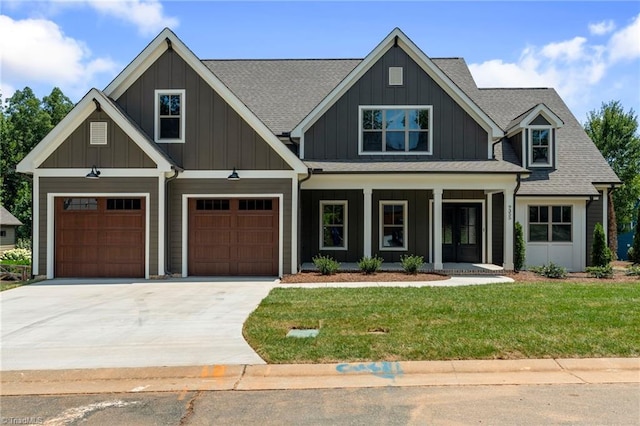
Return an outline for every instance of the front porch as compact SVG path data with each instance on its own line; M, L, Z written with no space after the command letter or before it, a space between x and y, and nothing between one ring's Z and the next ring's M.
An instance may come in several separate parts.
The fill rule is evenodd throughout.
M503 267L498 265L482 263L449 263L445 262L442 269L435 269L433 263L424 263L420 269L420 272L441 274L448 275L500 275L505 272ZM393 272L404 271L400 262L390 262L382 264L380 271L385 272ZM360 270L356 262L345 262L340 264L339 271L348 272L352 272ZM301 265L301 272L313 272L318 270L312 262L306 262Z

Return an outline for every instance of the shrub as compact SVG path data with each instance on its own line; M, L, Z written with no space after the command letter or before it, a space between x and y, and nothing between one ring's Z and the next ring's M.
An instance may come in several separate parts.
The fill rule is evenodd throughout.
M11 264L24 265L31 265L31 251L23 248L16 248L7 251L0 255L0 262Z
M590 277L601 279L604 278L613 278L613 268L610 264L606 266L597 266L587 267L586 270Z
M313 256L312 260L314 264L318 269L322 275L331 275L337 272L340 266L339 262L338 262L330 256L318 255L314 257Z
M417 274L419 268L423 265L424 261L423 256L413 255L403 255L400 259L404 271L408 274Z
M31 250L31 240L27 238L18 238L16 244L16 248Z
M366 274L374 274L380 269L383 262L383 259L375 255L372 257L365 257L361 258L358 262L358 267Z
M552 262L547 265L544 265L536 267L531 267L530 270L540 275L544 276L548 278L557 279L566 278L567 274L567 270L563 267L555 264Z
M515 223L514 254L514 270L519 271L524 267L525 257L525 245L522 225L518 222Z
M596 223L594 230L593 236L592 251L592 266L598 267L602 267L606 266L611 262L612 258L612 254L611 250L607 247L605 234L603 227L601 223Z
M636 264L640 264L640 206L637 213L637 220L635 225L635 229L632 246L630 249L632 257L629 257L629 260Z
M640 263L635 257L635 251L633 247L630 247L627 252L627 259L633 263Z
M640 276L640 266L632 266L626 270L626 275L631 276Z

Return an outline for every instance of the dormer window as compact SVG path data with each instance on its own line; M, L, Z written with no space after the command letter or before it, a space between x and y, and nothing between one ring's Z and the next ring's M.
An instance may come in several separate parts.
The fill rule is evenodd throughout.
M405 155L423 155L432 153L432 106L360 106L359 154Z
M552 155L553 151L552 146L552 127L535 127L528 129L529 135L528 134L529 146L529 167L548 167L552 165Z
M155 141L161 143L184 143L185 123L185 90L155 90Z

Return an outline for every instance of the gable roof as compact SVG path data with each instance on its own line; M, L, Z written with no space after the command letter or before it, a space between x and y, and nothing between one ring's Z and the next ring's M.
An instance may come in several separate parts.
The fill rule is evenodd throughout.
M506 131L507 135L512 131L528 126L535 118L541 115L556 129L562 127L564 123L553 111L541 102L529 110L523 113L511 121L507 127Z
M108 96L114 99L118 99L167 49L172 49L205 81L226 101L270 146L275 152L279 154L292 169L299 173L306 173L307 169L303 162L278 139L275 135L225 84L201 62L189 48L169 29L165 28L107 87L104 92Z
M156 163L158 169L162 171L170 171L175 164L150 140L148 136L109 99L98 89L92 88L78 103L66 117L26 156L17 164L16 171L26 173L33 173L77 128L97 107L96 100L102 109L142 150L150 159Z
M457 85L416 46L399 28L395 28L385 39L328 94L323 101L314 108L291 132L292 136L299 137L341 97L393 46L397 45L401 48L450 96L470 115L480 124L488 130L489 135L495 139L500 138L504 135L503 130Z
M0 205L0 225L5 226L18 226L22 225L22 222L21 222L7 210L4 206Z

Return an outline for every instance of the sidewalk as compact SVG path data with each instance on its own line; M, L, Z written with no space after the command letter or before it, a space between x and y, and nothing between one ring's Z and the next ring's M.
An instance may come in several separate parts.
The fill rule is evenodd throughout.
M268 365L222 365L178 367L117 368L97 369L8 371L2 373L0 395L33 395L101 393L216 391L232 391L342 388L398 386L529 385L599 383L640 383L640 358L603 358L599 359L538 359L516 360L439 361L375 362L328 364Z

